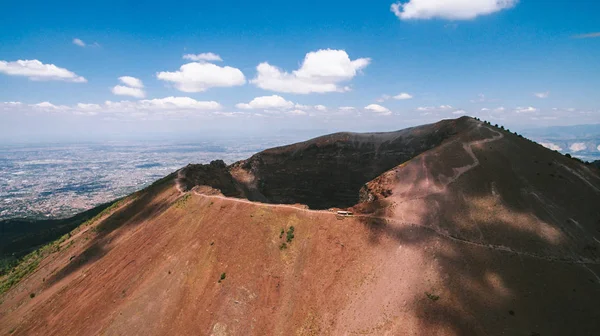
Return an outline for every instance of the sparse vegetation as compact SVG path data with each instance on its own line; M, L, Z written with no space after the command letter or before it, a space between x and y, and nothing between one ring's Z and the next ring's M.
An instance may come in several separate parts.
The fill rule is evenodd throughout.
M295 229L294 226L291 226L288 230L286 235L286 239L287 243L291 243L294 237L295 237L294 234Z
M435 301L439 300L440 297L438 295L432 294L434 293L425 292L426 295L428 299L429 299L435 302Z
M282 228L280 232L279 238L282 238L285 232L286 231Z
M32 294L31 292L29 296L31 296L29 297L33 299L34 298L36 294L32 292Z
M225 281L226 275L225 271L224 273L222 273L219 280L218 279L218 283L221 283L224 279Z
M184 208L188 201L191 196L192 195L188 193L178 199L175 203L175 207L180 209L183 208Z
M287 249L287 245L285 242L281 244L279 248L281 250Z
M35 271L42 259L51 254L60 251L60 245L64 240L68 238L68 234L55 241L45 245L42 247L28 254L17 261L8 261L1 267L8 267L10 264L10 269L3 269L0 279L0 294L5 292L18 283L24 278Z

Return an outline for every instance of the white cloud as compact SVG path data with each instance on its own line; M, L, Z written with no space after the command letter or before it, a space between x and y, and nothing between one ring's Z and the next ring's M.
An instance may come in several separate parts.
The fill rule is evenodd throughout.
M1 104L4 106L8 107L12 107L21 106L22 104L21 102L11 101L9 102L2 102Z
M439 106L431 106L419 107L418 106L417 111L427 111L444 110L449 110L454 108L450 105L441 105Z
M529 106L531 107L517 107L515 110L516 113L530 113L537 112L538 110L537 108L533 107Z
M551 150L561 151L562 149L561 147L553 143L541 143L541 145Z
M479 16L491 14L506 9L514 7L520 0L410 0L407 2L399 2L392 4L390 9L398 18L403 20L416 19L427 19L438 18L452 20L466 20L473 19Z
M118 79L124 84L130 87L135 88L143 88L144 86L141 80L137 78L129 76L123 76Z
M600 145L598 145L597 148L598 151L600 151Z
M494 108L494 112L504 112L505 110L505 108L503 107L499 107L495 109Z
M113 87L112 90L111 90L113 94L118 95L123 95L130 96L138 98L143 98L145 97L145 93L142 89L130 87L119 85Z
M299 116L303 116L308 114L307 112L302 110L297 109L295 110L289 111L288 114L293 115Z
M534 96L538 98L543 99L548 98L550 94L550 92L537 92L539 93L534 93Z
M38 104L32 104L31 106L33 107L49 109L59 109L59 106L57 106L51 103L46 101L47 102L36 103Z
M187 54L183 55L183 59L185 59L193 61L222 61L222 58L218 55L211 52L207 52L209 53L191 54Z
M19 60L12 62L0 61L0 73L4 73L8 75L19 76L23 76L27 77L31 80L41 81L46 80L56 80L80 83L87 82L85 78L77 75L67 69L58 67L53 64L45 64L37 60Z
M184 92L202 92L213 87L229 87L242 85L246 83L245 75L239 69L227 66L223 67L218 66L211 63L203 63L193 62L181 66L179 71L171 72L161 72L157 73L157 78L164 81L173 82L177 89Z
M143 100L139 101L137 105L141 108L156 109L166 110L167 109L178 109L201 110L217 110L222 108L221 104L217 102L213 101L198 101L192 98L188 97L174 97L172 96L159 99Z
M380 105L376 104L370 104L363 109L368 110L384 116L391 115L392 113L389 109Z
M209 112L212 114L225 114L220 111L223 107L217 101L198 101L189 97L166 97L158 99L131 101L107 101L102 104L88 103L79 103L72 106L60 105L56 105L49 102L42 102L25 106L22 104L5 105L14 111L51 112L55 113L60 112L71 113L75 115L85 115L87 116L100 115L119 117L143 119L147 117L175 116L182 115L190 115ZM8 103L0 103L0 108L6 104Z
M488 108L482 108L481 111L486 112L486 111L490 111L490 109Z
M408 93L404 93L404 92L393 97L394 99L399 100L406 100L411 99L414 97Z
M463 115L467 114L467 112L463 110L455 110L457 111L453 111L452 113L458 115Z
M339 83L351 80L358 74L358 72L370 64L370 58L360 58L352 61L344 50L335 50L327 49L307 53L300 68L290 73L284 71L266 62L260 63L257 67L257 77L250 82L263 89L278 92L295 93L299 94L320 93L349 91L349 87L340 87Z
M327 111L327 107L323 105L315 105L314 108L315 110L320 111Z
M295 105L293 102L285 100L283 97L276 95L268 96L257 97L248 103L240 103L236 105L237 108L242 109L289 109L294 107Z
M351 111L355 110L355 107L349 106L343 106L338 108L340 109L338 110L345 111Z
M72 42L74 42L72 43L81 47L85 47L87 45L81 40L82 39L74 38Z
M583 151L587 149L587 146L584 144L586 143L574 143L570 145L569 149L574 152L576 152Z
M78 102L77 107L84 110L98 110L102 107L100 105L96 104L89 104L83 103L79 103Z

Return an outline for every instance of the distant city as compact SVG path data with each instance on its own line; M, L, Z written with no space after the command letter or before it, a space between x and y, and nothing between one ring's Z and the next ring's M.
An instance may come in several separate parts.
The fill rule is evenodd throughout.
M124 142L42 145L0 145L0 220L12 218L64 218L134 192L190 163L206 163L219 158L229 164L248 157L264 149L308 139L307 136L288 136L275 137L166 143L162 142ZM586 161L600 160L600 135L595 135L599 125L594 125L592 131L577 130L570 127L523 131L523 135L551 149L570 154Z
M129 143L34 145L18 145L0 146L0 219L17 218L63 218L91 208L95 206L129 194L140 189L190 163L206 163L216 159L222 159L228 164L249 157L260 150L301 140L289 137L264 138L206 141L195 143Z

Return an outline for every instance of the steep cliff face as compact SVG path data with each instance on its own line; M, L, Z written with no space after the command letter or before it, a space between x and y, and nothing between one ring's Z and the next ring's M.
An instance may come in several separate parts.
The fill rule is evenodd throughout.
M386 171L426 151L438 146L458 133L472 126L467 118L442 121L438 123L389 133L338 133L287 146L270 149L259 153L244 161L238 162L230 166L230 170L238 182L246 187L248 191L247 197L252 200L274 203L299 203L308 205L312 209L325 209L333 207L351 207L359 201L359 190L366 183Z
M177 184L182 191L189 191L197 186L207 186L219 190L223 195L231 197L240 197L244 194L240 189L238 184L231 175L224 161L220 160L216 160L206 164L190 164L177 172Z

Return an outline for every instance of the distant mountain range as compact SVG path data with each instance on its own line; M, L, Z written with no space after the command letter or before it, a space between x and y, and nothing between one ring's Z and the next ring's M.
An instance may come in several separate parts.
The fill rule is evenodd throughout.
M527 129L522 131L523 135L538 142L551 149L558 150L563 153L569 153L582 159L587 161L591 161L600 159L600 124L593 124L589 125L559 126L541 128Z

